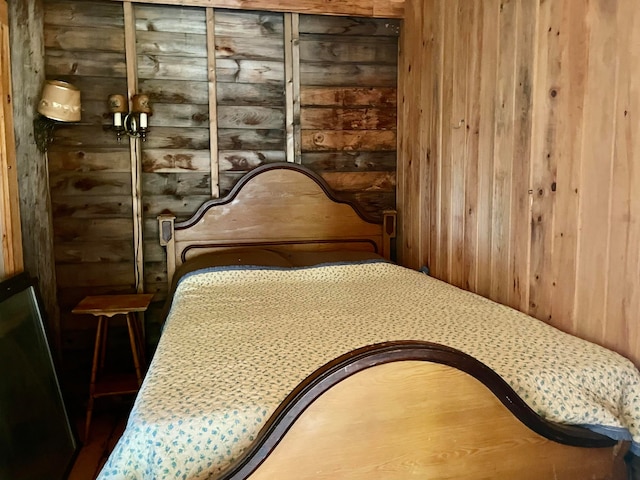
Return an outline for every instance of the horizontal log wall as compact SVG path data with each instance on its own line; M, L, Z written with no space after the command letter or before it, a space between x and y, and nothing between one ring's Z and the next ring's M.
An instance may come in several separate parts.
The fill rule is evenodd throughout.
M395 208L396 131L397 57L400 21L304 15L299 17L300 99L300 135L301 163L321 173L333 189L360 204L364 211L378 218L384 209Z
M200 204L211 197L211 165L207 63L208 58L206 14L205 9L141 5L133 5L137 61L138 91L149 94L154 115L149 119L150 129L147 140L142 145L141 187L143 208L144 268L144 291L150 293L159 293L157 302L163 299L167 280L162 248L158 243L157 215L168 209L180 219L187 219Z
M45 70L47 78L69 81L81 90L82 117L78 125L58 126L48 153L58 300L61 314L61 338L66 368L72 369L91 360L84 354L90 351L95 330L95 318L72 315L69 311L87 294L130 293L135 291L131 177L131 167L128 142L118 143L114 134L103 129L103 125L108 123L106 99L112 93L126 94L127 88L122 5L107 2L103 3L53 1L44 3Z
M221 196L227 194L240 177L252 169L264 163L286 160L285 147L285 86L284 15L280 13L215 10L215 21L217 100L218 156Z
M44 16L46 78L67 80L81 89L83 109L81 123L57 128L49 154L55 257L64 349L71 364L83 355L88 362L95 322L91 318L69 314L74 305L86 294L135 292L140 287L136 276L143 271L143 289L156 295L146 315L148 341L153 346L160 333L160 311L167 294L164 250L159 246L156 215L167 210L186 220L204 200L228 193L243 174L264 163L297 159L323 175L331 186L359 202L363 210L379 216L382 209L395 206L396 85L399 21L299 15L264 11L226 10L145 2L46 0ZM153 110L148 137L131 150L126 135L119 144L112 130L106 100L111 93L128 93L148 93ZM137 248L138 230L142 229L142 248ZM294 90L286 80L299 82ZM136 172L140 172L139 192ZM292 158L291 151L302 153Z
M636 319L640 305L640 173L638 167L640 125L634 115L640 108L638 49L640 42L640 5L631 0L605 0L592 2L517 0L413 0L408 3L402 43L400 120L399 195L402 224L399 248L403 263L411 267L429 266L434 276L520 309L562 329L617 350L640 364L640 328Z

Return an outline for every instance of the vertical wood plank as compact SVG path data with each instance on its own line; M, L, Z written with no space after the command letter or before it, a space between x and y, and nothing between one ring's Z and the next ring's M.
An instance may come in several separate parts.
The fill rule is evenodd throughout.
M591 2L588 14L589 34L589 66L583 114L584 132L582 143L582 166L580 176L580 198L577 279L576 317L579 321L576 326L576 333L585 338L601 343L603 338L607 285L606 273L608 268L610 215L613 140L617 115L615 110L617 94L618 46L616 35L616 11L618 3L605 0ZM602 85L610 85L606 90Z
M640 363L640 332L634 317L640 306L640 189L637 165L639 125L633 113L640 109L638 70L640 6L631 0L592 0L588 2L520 0L485 0L474 3L471 14L451 15L453 7L467 8L460 2L425 1L423 12L409 2L404 29L405 64L413 66L425 51L431 57L428 74L425 66L419 95L412 89L411 68L404 68L400 76L404 103L399 115L402 150L398 176L404 212L399 250L411 267L420 265L420 245L428 245L425 258L435 275L458 283L458 236L463 232L463 287L528 312L564 330L612 348ZM449 123L462 103L469 129L463 146L464 170L459 170L459 145ZM418 143L427 162L417 181L408 155L411 141ZM464 224L460 228L458 188L464 190ZM418 41L414 29L424 29L422 52L410 50ZM422 122L416 138L410 128L415 120ZM460 74L464 57L468 74L462 82ZM421 25L411 18L419 13L427 17ZM407 108L407 97L417 102L416 108ZM477 161L473 135L477 126ZM465 89L466 101L461 101L460 87ZM470 34L469 43L460 40Z
M538 3L527 0L517 0L516 35L516 63L514 89L514 140L511 178L511 213L510 226L512 243L510 265L512 282L509 289L508 304L524 312L528 309L529 290L528 285L529 277L530 225L529 220L531 216L530 206L531 156L533 105L533 92L535 88L535 76L536 40L538 9Z
M473 2L466 21L470 24L470 35L467 47L469 56L467 73L468 77L466 97L467 98L465 119L467 119L465 145L464 221L464 241L462 246L463 254L463 289L477 291L478 257L478 213L479 143L481 92L480 94L481 80L483 23L482 25L483 11L486 6L484 2Z
M423 76L430 76L429 90L424 87L426 80L423 80L423 97L429 98L428 122L426 135L428 140L426 155L428 162L421 177L420 192L427 192L427 201L423 204L421 236L418 240L419 244L425 244L427 251L426 265L433 271L438 271L439 258L437 228L440 217L433 204L439 202L440 180L440 157L442 149L442 91L444 42L442 41L444 20L442 12L444 2L440 0L434 0L431 4L431 13L428 17L428 37L431 41L430 53L431 57Z
M20 213L24 270L37 279L43 305L54 350L56 355L61 354L60 335L60 317L57 302L53 237L53 228L51 216L51 200L49 190L49 164L50 158L39 151L33 140L33 121L45 76L44 66L43 7L40 1L32 2L11 2L9 6L10 34L12 58L11 69L12 83L21 86L13 92L12 102L16 143L16 161L18 173L18 189L20 193Z
M531 225L531 248L530 252L531 274L529 281L529 313L548 322L551 316L552 274L551 255L553 243L553 229L555 198L552 186L556 180L557 143L562 140L558 137L558 111L561 98L565 93L559 85L559 77L561 72L560 51L561 42L568 41L563 26L562 12L563 6L560 2L545 2L540 7L539 14L537 42L538 51L535 99L537 110L541 114L537 116L533 131L532 154L533 163L531 192L532 200Z
M640 126L638 114L640 110L640 56L638 49L640 42L640 10L633 1L620 1L617 16L618 53L619 61L616 129L614 133L614 158L610 215L611 227L607 277L608 285L604 335L603 344L618 350L629 352L636 364L640 364L640 352L636 351L640 343L640 329L635 319L640 309L640 217L640 156Z
M219 163L217 125L217 90L215 24L215 13L213 8L206 8L207 63L208 73L209 122L210 138L210 151L211 193L212 197L217 198L220 196L219 178Z
M478 202L477 269L477 292L487 297L491 294L492 271L491 267L492 257L492 221L493 213L492 194L494 187L494 179L493 174L496 143L494 132L497 108L497 98L495 92L498 72L499 30L500 0L484 0L482 13L482 28L480 90L479 151L478 158Z
M302 160L301 153L301 94L300 71L300 44L299 17L299 13L291 13L291 20L292 50L292 73L293 117L293 128L294 162L300 164Z
M286 147L286 158L288 162L295 162L294 113L293 72L293 36L292 13L284 13L284 53L285 91L285 125Z
M416 189L413 195L418 197L420 210L418 218L420 223L417 227L417 243L420 249L419 262L419 267L426 266L432 269L437 269L437 255L433 254L434 225L437 220L437 216L430 203L436 198L438 183L438 170L441 134L441 93L442 49L441 12L442 2L438 0L432 0L425 8L421 16L421 26L423 45L421 57L420 84L419 88L420 96L426 103L421 115L420 144L420 166Z
M491 238L491 298L501 303L507 304L510 298L509 292L513 283L513 273L511 267L511 246L510 235L512 176L514 145L515 61L515 47L517 0L506 0L500 3L498 72L496 86L496 94L497 98L495 118L495 152L493 168L493 185Z
M553 292L551 303L551 323L564 330L575 331L576 313L575 306L577 274L578 212L580 195L579 184L582 159L583 114L588 66L589 47L587 17L589 6L587 2L565 2L562 6L562 31L558 28L554 34L566 40L557 45L563 47L558 57L561 64L557 98L559 113L557 124L557 136L556 151L557 174L555 200L555 212L553 220L553 249L551 253L552 284ZM532 302L536 303L536 310L544 301L536 291L532 290ZM538 259L532 258L532 266L539 263Z
M141 143L139 138L130 137L131 179L132 205L133 230L134 266L134 274L136 291L140 292L144 291L144 268L143 232L141 177L142 164ZM136 29L134 8L131 2L123 2L125 41L125 49L127 77L127 84L129 103L129 110L131 111L131 99L138 91L138 76L136 42Z
M419 239L419 235L416 231L419 226L419 221L410 221L417 216L413 210L421 197L414 192L413 185L418 183L417 174L418 157L420 152L417 142L412 142L411 135L419 135L421 120L419 116L414 93L420 77L420 66L421 58L415 41L422 35L422 27L419 20L422 12L421 6L426 8L426 2L410 0L406 6L410 13L400 34L399 48L398 118L398 142L397 179L398 185L396 207L398 212L399 232L396 242L397 248L397 260L403 264L415 268L419 268L418 249L414 247L415 241Z
M465 212L466 156L465 156L468 125L469 120L466 115L467 108L468 62L471 23L470 12L473 3L462 0L458 2L449 2L454 9L455 24L453 44L454 48L453 55L454 62L452 76L453 82L453 95L451 125L451 157L449 162L451 178L449 193L451 218L449 227L450 231L449 282L461 288L464 284L464 264Z
M397 175L396 206L398 214L398 233L396 239L396 261L415 268L415 262L409 258L409 250L407 246L411 233L408 226L416 222L402 222L402 212L407 211L408 207L407 196L409 191L408 178L410 151L409 143L406 134L410 128L410 120L405 99L409 88L409 80L411 73L408 69L410 50L410 45L407 41L407 33L412 31L412 35L416 35L416 28L413 22L409 19L400 33L398 48L398 74L399 78L397 94L398 124L397 147L398 154L397 159ZM407 7L413 8L413 1Z
M442 280L449 281L451 277L451 222L452 140L454 132L461 127L460 118L454 118L453 106L454 100L454 80L453 76L455 60L455 45L456 29L448 27L456 24L458 0L452 1L446 0L441 5L443 49L441 65L441 86L442 92L440 122L440 154L437 166L438 189L434 202L437 216L435 230L437 236L435 247L439 253L437 262L432 267L432 275Z
M0 92L2 99L2 107L0 111L0 229L1 240L0 278L8 277L23 270L22 245L20 222L19 197L12 104L11 66L8 9L7 3L3 0L0 4Z

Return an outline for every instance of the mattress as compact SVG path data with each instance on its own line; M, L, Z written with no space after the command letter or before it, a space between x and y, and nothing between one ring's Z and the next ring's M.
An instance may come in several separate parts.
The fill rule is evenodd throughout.
M514 310L409 269L385 262L373 260L354 263L330 263L301 268L228 266L204 269L187 274L178 285L157 350L135 403L125 431L100 474L98 479L173 478L201 479L220 471L240 456L278 405L297 384L325 363L353 349L382 342L401 340L421 340L444 344L471 355L499 373L532 409L550 421L585 426L618 439L632 440L632 450L640 452L640 374L629 360L611 351L568 334Z

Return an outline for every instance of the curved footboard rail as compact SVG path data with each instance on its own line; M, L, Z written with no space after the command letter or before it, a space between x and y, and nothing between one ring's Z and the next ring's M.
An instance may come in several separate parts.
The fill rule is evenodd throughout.
M249 449L231 467L221 474L218 480L235 480L247 478L254 473L276 448L301 415L318 399L330 389L355 374L379 365L409 361L428 362L452 367L473 377L486 386L501 403L523 424L531 430L551 441L568 446L600 449L614 446L618 443L610 438L580 427L554 423L546 420L535 413L496 372L474 358L458 350L438 344L418 341L396 341L367 346L344 354L320 368L304 380L291 392L266 423Z

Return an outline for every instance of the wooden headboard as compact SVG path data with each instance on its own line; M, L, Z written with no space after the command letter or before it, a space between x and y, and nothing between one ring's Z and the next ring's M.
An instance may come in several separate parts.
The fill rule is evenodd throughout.
M160 241L161 245L166 247L168 278L170 282L177 267L190 258L206 252L243 247L274 247L307 250L360 250L375 252L386 258L390 259L390 239L396 236L396 211L384 211L381 223L374 220L363 213L353 204L339 198L318 174L300 165L289 163L273 163L257 167L241 179L226 197L205 202L190 219L177 223L173 215L165 214L158 216Z

